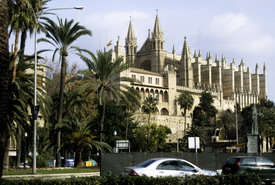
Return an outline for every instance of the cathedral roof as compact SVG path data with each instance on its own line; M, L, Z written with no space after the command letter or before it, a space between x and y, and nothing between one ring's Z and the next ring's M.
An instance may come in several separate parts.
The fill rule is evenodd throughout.
M163 76L158 73L153 72L141 69L137 68L135 68L131 67L130 70L131 72L144 74L158 76Z

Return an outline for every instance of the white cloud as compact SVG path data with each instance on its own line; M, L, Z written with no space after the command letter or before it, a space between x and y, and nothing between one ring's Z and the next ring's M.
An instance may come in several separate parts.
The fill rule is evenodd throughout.
M250 41L249 46L249 50L254 51L268 51L273 50L275 45L275 41L274 38L273 38L269 35L264 35L257 37Z
M267 52L271 52L272 49L275 48L275 42L274 38L270 35L266 34L264 29L259 26L249 19L249 17L244 14L240 13L228 13L222 15L216 16L211 20L209 25L207 25L203 33L204 37L208 40L215 44L216 44L216 48L222 47L227 50L232 51L238 51L243 54L261 55Z
M228 13L220 16L216 16L212 19L210 23L209 29L208 31L215 33L215 36L228 36L242 33L243 32L249 30L254 29L254 26L248 19L244 14L240 14Z

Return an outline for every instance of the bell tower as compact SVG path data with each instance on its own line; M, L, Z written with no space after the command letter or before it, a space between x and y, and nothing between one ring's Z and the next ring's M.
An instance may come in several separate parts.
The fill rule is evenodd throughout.
M131 18L130 21L128 31L127 38L125 40L126 59L126 63L127 62L131 64L134 64L135 60L136 53L137 47L137 40L134 33L134 29L133 28Z
M163 35L164 35L161 28L159 19L158 15L158 11L157 9L157 13L151 39L152 51L151 56L152 54L152 59L151 68L153 72L155 72L159 73L163 70L165 58L164 44L164 40Z

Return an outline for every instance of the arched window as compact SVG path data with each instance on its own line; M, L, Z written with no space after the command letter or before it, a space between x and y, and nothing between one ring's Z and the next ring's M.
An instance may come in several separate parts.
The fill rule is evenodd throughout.
M163 102L168 102L169 98L168 93L166 90L164 93Z
M150 95L153 97L155 97L155 94L153 89L150 90Z
M163 91L160 91L159 96L159 101L162 102L163 102Z
M159 94L158 90L157 89L155 92L155 97L159 103L159 97L160 99Z
M141 88L140 92L141 94L141 98L144 99L145 99L145 95L144 88Z
M145 92L145 97L149 97L150 96L149 89L146 89Z
M161 115L169 115L169 111L165 108L162 108L161 111Z

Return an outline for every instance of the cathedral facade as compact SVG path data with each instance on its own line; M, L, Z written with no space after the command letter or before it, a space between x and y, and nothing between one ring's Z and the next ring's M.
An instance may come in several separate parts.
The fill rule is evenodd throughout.
M152 118L151 122L168 126L172 131L170 141L173 142L178 138L182 137L184 130L190 127L192 114L194 107L198 105L200 96L203 91L210 92L214 100L214 105L218 111L229 110L234 113L236 102L243 108L259 101L259 98L267 98L267 85L266 68L264 64L263 69L263 74L259 74L258 64L256 64L254 73L248 68L246 68L242 60L238 66L234 60L229 64L223 55L220 59L217 57L213 58L209 52L204 60L199 50L192 53L185 38L184 38L182 51L181 55L176 54L174 47L171 52L164 50L164 34L162 31L158 15L156 15L153 31L148 30L148 36L144 43L138 51L137 40L135 36L132 23L130 20L127 36L125 40L125 47L121 46L119 38L113 50L113 57L124 56L125 62L130 63L132 67L122 73L121 75L135 79L139 82L130 85L141 93L141 103L146 97L151 96L155 97L158 101L157 107L158 111ZM193 108L187 112L187 122L185 124L182 112L176 100L182 91L188 91L193 96L194 100ZM142 123L146 123L146 115L142 114L142 108L135 118Z

